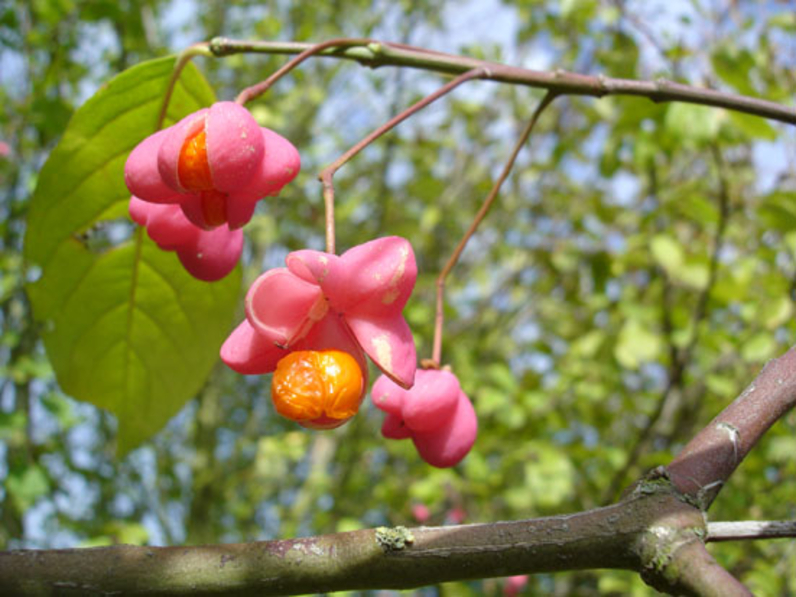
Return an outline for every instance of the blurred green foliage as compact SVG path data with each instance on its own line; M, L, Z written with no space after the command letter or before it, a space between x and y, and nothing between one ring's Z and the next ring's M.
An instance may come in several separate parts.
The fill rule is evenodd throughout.
M55 547L123 542L164 544L239 541L321 533L387 524L415 525L412 506L423 503L432 513L426 524L504 520L575 511L608 503L645 470L665 462L751 380L764 362L793 344L796 277L795 138L791 128L724 111L630 98L562 98L547 111L496 205L449 280L443 360L450 363L479 412L480 432L472 453L455 470L436 470L421 462L410 443L382 440L379 413L367 407L349 424L331 433L311 433L275 416L268 401L268 378L236 376L219 365L201 392L156 437L121 461L113 456L117 425L110 414L62 394L48 362L23 287L38 276L21 257L29 203L41 166L73 113L106 79L128 67L213 36L309 41L342 36L369 36L540 68L649 79L661 76L792 104L796 20L782 3L616 3L593 0L490 2L400 2L345 0L331 3L247 2L176 1L60 2L13 2L0 7L0 138L10 149L0 160L0 543L7 547ZM430 356L435 278L480 205L541 93L523 87L471 82L382 139L338 172L338 246L343 250L378 235L399 234L412 240L421 271L406 313L422 357ZM398 69L367 70L351 63L313 59L251 106L258 120L292 140L302 153L303 171L278 200L263 203L247 230L243 278L246 285L264 269L281 265L288 250L323 247L323 211L317 172L370 130L441 83L437 75ZM792 413L774 427L734 476L710 511L711 520L796 519L796 419ZM783 540L710 546L719 561L760 594L795 594L796 543ZM524 591L528 594L645 595L653 592L631 573L592 571L535 576ZM225 100L274 71L285 57L239 56L196 62L220 98ZM502 584L492 580L424 590L449 595L500 594Z

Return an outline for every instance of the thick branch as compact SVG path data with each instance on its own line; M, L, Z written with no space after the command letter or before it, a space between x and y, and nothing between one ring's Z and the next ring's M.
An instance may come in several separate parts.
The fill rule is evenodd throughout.
M371 588L405 589L448 581L577 569L607 568L651 571L653 577L667 567L667 557L705 531L702 513L666 492L647 494L640 492L617 505L576 514L520 521L431 528L366 530L299 539L240 544L187 547L139 547L129 546L41 551L23 550L0 552L0 587L14 595L46 594L70 589L84 595L99 593L178 595L282 595ZM663 535L655 529L668 529Z
M343 49L335 48L318 55L353 60L373 68L390 65L415 68L456 75L478 68L487 68L491 75L489 79L501 82L543 88L560 95L568 94L601 97L608 95L624 95L645 97L655 102L676 101L725 108L791 124L796 124L796 110L770 101L686 85L662 79L654 81L640 81L601 76L590 76L557 70L552 72L538 71L417 48L410 46L382 42ZM314 44L291 42L242 41L219 37L209 41L211 50L217 57L240 53L297 54L312 48Z
M792 348L778 359L770 361L758 376L739 397L693 438L667 468L673 482L679 490L699 503L701 507L707 508L737 467L766 431L782 416L796 404L796 348Z

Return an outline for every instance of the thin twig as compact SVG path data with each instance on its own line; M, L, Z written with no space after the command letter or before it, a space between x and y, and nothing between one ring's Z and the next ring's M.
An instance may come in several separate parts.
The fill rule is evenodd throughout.
M491 73L486 68L478 68L467 72L454 79L435 92L427 96L391 119L386 123L379 127L353 146L320 173L319 178L322 183L323 194L326 216L326 252L334 254L335 248L334 197L333 176L344 164L375 140L409 117L450 92L463 83L476 78L490 78Z
M751 540L781 538L796 538L796 521L740 521L736 522L708 522L706 542L716 542L740 540Z
M436 312L432 359L434 365L438 367L441 362L441 350L444 319L444 288L446 279L457 262L470 239L487 214L498 194L502 185L510 173L519 153L526 143L540 116L543 112L558 95L550 90L544 97L534 111L528 124L523 131L501 173L489 193L487 197L449 259L441 271L437 279Z
M172 94L178 80L183 70L192 59L196 56L212 56L208 42L199 42L188 47L179 53L163 98L156 125L156 130L160 130L163 126Z
M488 68L492 74L491 79L500 82L542 88L561 94L580 95L599 97L617 95L645 97L655 102L674 101L725 108L791 124L796 124L796 110L767 100L696 87L663 79L647 81L585 75L558 70L550 72L539 71L438 52L433 52L406 45L372 41L368 45L322 51L318 55L342 59L353 60L370 67L401 66L451 74L459 74L478 68ZM308 43L242 41L219 37L210 41L210 50L218 57L241 53L298 54L316 46Z
M337 38L311 46L300 53L294 58L275 72L265 80L257 84L244 89L237 97L235 102L241 105L245 105L249 101L258 97L264 93L277 81L282 77L294 69L311 56L316 55L331 50L338 50L366 46L374 40L362 38ZM209 43L213 44L214 40Z

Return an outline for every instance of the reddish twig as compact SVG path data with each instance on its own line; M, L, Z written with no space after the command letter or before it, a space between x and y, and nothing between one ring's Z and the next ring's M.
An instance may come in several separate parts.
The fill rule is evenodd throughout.
M439 367L441 360L441 350L444 319L444 289L446 279L457 262L468 242L483 220L497 197L502 185L510 173L519 153L526 143L544 109L558 96L553 92L548 92L536 108L528 124L523 131L502 171L468 229L456 247L453 253L441 271L437 279L436 311L434 336L431 367Z
M319 176L322 185L326 216L326 252L335 253L334 197L333 176L344 164L375 140L393 128L406 119L438 99L449 93L463 83L473 79L482 78L489 78L491 74L486 68L478 68L460 75L435 92L424 98L386 122L348 150L335 161L324 169Z
M240 92L235 101L240 105L244 105L249 101L263 94L277 81L282 77L294 69L311 56L319 54L327 50L332 49L339 50L348 48L366 46L373 41L369 39L359 38L337 38L311 46L300 53L294 58L275 72L265 80L255 85L249 87Z

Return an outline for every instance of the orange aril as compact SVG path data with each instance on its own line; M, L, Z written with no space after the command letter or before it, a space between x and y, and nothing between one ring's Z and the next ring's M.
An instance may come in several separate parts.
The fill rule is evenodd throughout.
M208 160L207 152L206 133L204 129L200 129L186 138L181 149L178 161L178 175L181 186L187 190L198 193L201 199L202 214L207 225L211 227L219 226L227 221L226 212L226 193L216 190L214 186Z
M200 191L202 213L206 223L210 226L214 227L223 224L227 221L226 212L226 208L227 194L216 190Z
M196 132L188 136L182 146L178 160L178 176L181 186L189 191L206 191L214 188L207 155L206 134L203 127Z
M273 376L271 390L272 400L277 411L283 416L308 427L329 428L338 426L357 413L364 393L364 376L356 360L348 353L336 350L321 351L298 351L290 353L279 361Z

